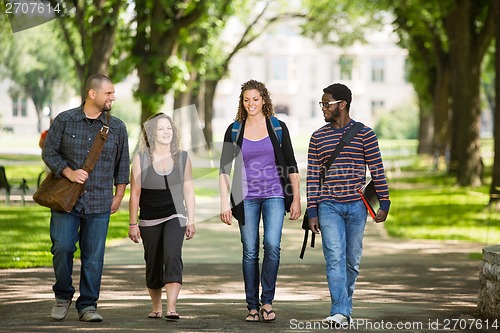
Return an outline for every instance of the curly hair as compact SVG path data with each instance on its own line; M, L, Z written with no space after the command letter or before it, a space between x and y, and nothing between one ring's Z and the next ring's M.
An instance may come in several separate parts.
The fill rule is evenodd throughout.
M243 102L243 96L245 91L252 90L258 90L265 104L263 106L262 111L264 115L267 119L274 115L274 111L270 94L264 83L254 80L249 80L241 85L241 93L240 93L238 109L235 120L241 122L247 118L247 112L244 107Z
M157 130L158 123L159 119L167 119L170 123L172 127L173 132L173 136L172 141L170 145L170 149L175 167L178 163L178 157L180 153L180 134L171 117L163 113L157 113L147 119L145 123L141 126L142 130L142 135L140 141L140 152L147 156L152 163L153 161L153 152L155 151Z

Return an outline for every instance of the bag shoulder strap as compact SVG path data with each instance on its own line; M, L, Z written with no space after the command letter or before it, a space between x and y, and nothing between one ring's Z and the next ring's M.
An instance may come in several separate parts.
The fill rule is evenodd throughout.
M106 114L107 124L103 125L99 132L97 133L92 146L89 152L82 168L89 173L93 170L102 150L107 139L109 135L110 117L109 110Z
M299 258L302 259L303 259L307 245L309 230L311 230L307 227L306 229L304 225L303 224L304 234L303 242ZM315 240L316 234L313 232L311 232L311 248L314 248L315 246ZM308 221L307 212L306 212L303 219ZM303 222L303 223L304 224L306 221Z
M353 126L343 135L335 149L322 169L320 175L321 179L320 182L323 183L326 173L326 172L337 157L344 146L348 144L364 126L364 124L360 122L355 122ZM302 259L304 255L307 244L309 230L305 229L304 234L303 242L299 258ZM312 233L311 243L311 247L314 247L316 233Z
M309 230L304 230L304 236L302 245L300 255L299 253L299 258L302 259L303 259L307 245ZM313 247L313 244L311 240L311 247ZM312 233L313 236L316 234Z
M232 127L232 131L231 135L233 143L236 144L237 141L239 137L241 130L241 124L239 121L235 120L233 123Z
M277 138L280 145L281 147L282 141L282 128L278 118L274 117L276 116L271 116L270 118L274 133Z
M274 117L276 116L271 116L270 119L274 133L277 138L280 145L281 147L282 141L282 128L278 118ZM235 145L238 140L241 130L241 123L238 121L234 121L231 134L233 143L234 143Z
M326 172L334 161L338 156L345 145L349 144L349 143L357 134L364 126L364 124L360 122L355 122L353 126L343 135L332 154L327 161L322 169L321 174L321 178L324 180Z

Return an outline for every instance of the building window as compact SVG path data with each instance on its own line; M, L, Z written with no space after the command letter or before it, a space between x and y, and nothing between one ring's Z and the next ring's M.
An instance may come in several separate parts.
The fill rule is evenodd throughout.
M372 62L372 82L384 82L384 71L385 63L384 59L373 59Z
M374 117L378 115L384 108L385 104L383 100L372 100L371 103L371 111L372 117Z
M350 56L340 56L338 62L340 70L340 79L343 80L352 80L353 64L354 62L352 57Z
M27 98L23 97L15 97L17 98L13 98L13 117L27 117Z
M273 56L271 60L271 69L272 73L271 78L273 80L284 81L288 80L288 60L286 56Z

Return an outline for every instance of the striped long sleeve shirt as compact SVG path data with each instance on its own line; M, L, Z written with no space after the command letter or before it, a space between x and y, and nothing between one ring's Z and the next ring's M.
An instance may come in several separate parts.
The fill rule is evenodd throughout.
M320 187L320 177L321 171L345 132L351 128L355 121L351 120L345 127L336 129L329 123L314 132L309 142L308 155L307 182L306 188L307 194L307 211L310 218L318 217L318 204L324 201L349 202L361 200L358 190L366 183L366 166L370 172L378 198L381 204L380 209L388 212L390 207L389 192L377 137L371 128L364 126L352 140L349 144L345 146L325 174L324 184Z

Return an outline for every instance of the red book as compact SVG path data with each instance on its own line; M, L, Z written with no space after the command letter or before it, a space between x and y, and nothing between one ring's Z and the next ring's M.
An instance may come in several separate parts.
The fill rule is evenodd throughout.
M367 184L360 189L358 191L366 207L368 212L373 219L375 218L376 212L376 208L378 211L379 203L378 197L375 191L374 185L372 180L371 180L367 182Z

